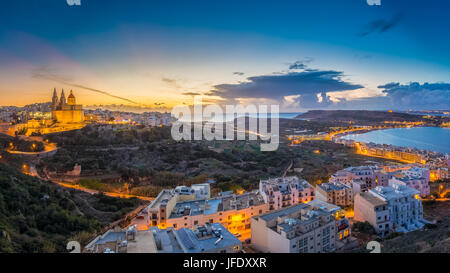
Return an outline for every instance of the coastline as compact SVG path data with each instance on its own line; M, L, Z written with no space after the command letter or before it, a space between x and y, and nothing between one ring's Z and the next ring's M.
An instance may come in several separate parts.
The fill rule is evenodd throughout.
M358 154L374 157L391 159L406 163L416 163L425 164L428 162L439 160L445 160L450 154L441 151L437 151L409 146L402 146L390 144L360 141L353 139L346 139L345 136L352 134L362 134L377 130L402 129L397 127L398 128L389 128L379 129L377 128L354 132L345 133L333 138L333 141L350 147L354 147ZM427 127L434 128L445 128L438 126L416 126L407 128Z

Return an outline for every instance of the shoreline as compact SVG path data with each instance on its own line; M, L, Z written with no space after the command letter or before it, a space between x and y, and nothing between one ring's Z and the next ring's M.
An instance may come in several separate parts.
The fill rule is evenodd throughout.
M357 131L345 133L334 138L333 139L334 142L342 140L353 141L357 143L361 143L367 145L368 145L372 143L376 145L377 146L385 146L394 148L398 150L403 149L409 149L413 151L414 152L423 152L431 154L440 154L445 157L446 155L450 155L450 153L448 153L440 151L436 151L427 149L423 149L409 146L400 146L391 144L360 141L353 139L345 139L344 137L348 135L357 135L367 133L374 131L382 130L399 129L425 128L438 128L449 129L448 127L434 126L416 126L412 127L398 127L394 128L370 129L362 131Z

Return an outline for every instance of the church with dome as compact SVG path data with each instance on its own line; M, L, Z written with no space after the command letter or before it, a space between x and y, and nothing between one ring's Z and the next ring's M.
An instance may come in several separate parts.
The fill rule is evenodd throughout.
M62 91L59 100L57 94L55 87L53 94L52 101L52 119L59 123L69 124L74 123L84 123L84 112L81 104L76 104L76 99L71 89L69 96L66 98L63 89Z

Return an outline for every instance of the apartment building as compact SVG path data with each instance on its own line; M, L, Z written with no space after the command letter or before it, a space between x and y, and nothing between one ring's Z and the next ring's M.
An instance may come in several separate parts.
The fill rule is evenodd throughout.
M351 233L351 229L348 220L345 215L345 211L340 207L336 205L332 204L316 199L307 203L312 207L319 208L327 211L332 214L336 221L336 249L343 248L345 243L347 243L350 238Z
M325 209L311 206L308 204L299 204L257 216L252 218L252 227L251 231L252 235L252 247L259 251L277 253L315 253L334 252L336 245L336 223L335 219L331 213Z
M366 221L372 224L378 234L384 236L389 234L394 231L399 232L406 232L422 228L426 222L423 218L423 212L422 203L418 191L410 187L400 184L393 184L392 186L382 187L381 186L364 193L360 193L355 196L354 212L355 211L354 220L363 222Z
M353 192L352 188L348 185L338 182L331 182L325 183L317 184L315 190L316 199L321 201L340 206L349 206L353 205Z
M137 231L132 225L129 229L115 230L109 230L104 235L100 236L94 240L86 247L85 251L92 253L236 253L242 250L242 242L219 223L207 224L193 229L188 229L182 228L177 230L172 228L164 229L160 229L157 227L153 227L145 231Z
M389 185L395 184L401 184L415 189L419 191L420 196L424 197L430 194L430 188L429 184L430 180L430 169L418 167L414 166L408 165L407 166L397 170L390 172Z
M154 201L133 220L133 224L137 224L139 230L146 230L150 227L157 226L162 229L169 228L177 229L184 228L192 228L206 224L220 223L227 229L233 233L239 235L250 232L251 217L268 212L269 210L269 204L265 203L263 198L258 191L248 192L241 194L230 194L224 195L214 198L205 198L209 196L209 184L202 184L189 187L179 187L174 190L163 190Z
M300 179L294 175L289 177L284 177L274 178L266 180L261 180L259 184L259 190L265 202L269 204L269 210L276 210L297 204L302 203L308 202L315 199L315 190L306 180Z
M368 190L377 186L388 186L389 184L390 173L384 169L380 167L376 166L359 166L355 167L351 167L338 171L330 177L330 182L339 182L351 186L354 194Z
M423 197L428 196L430 193L429 178L414 176L405 175L407 176L402 176L398 177L394 176L389 180L389 185L397 184L401 184L415 189L419 192L420 196Z

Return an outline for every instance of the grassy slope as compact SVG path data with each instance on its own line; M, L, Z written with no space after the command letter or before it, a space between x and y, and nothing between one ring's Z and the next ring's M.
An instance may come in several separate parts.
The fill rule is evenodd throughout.
M73 190L67 190L57 185L24 175L17 171L0 163L0 253L7 252L66 252L65 247L69 238L79 237L81 233L86 236L95 232L108 223L113 221L138 205L141 201L135 200L126 200L92 195Z

